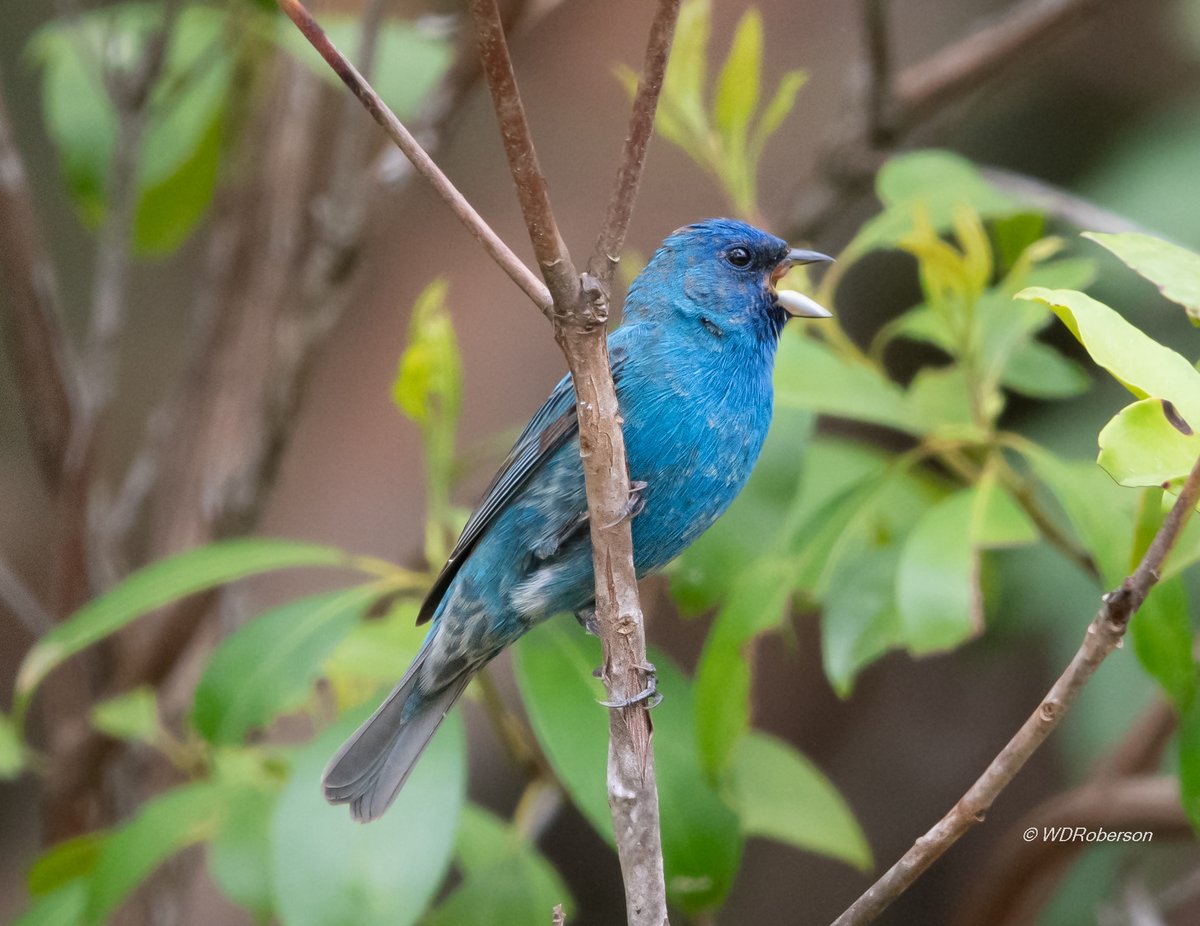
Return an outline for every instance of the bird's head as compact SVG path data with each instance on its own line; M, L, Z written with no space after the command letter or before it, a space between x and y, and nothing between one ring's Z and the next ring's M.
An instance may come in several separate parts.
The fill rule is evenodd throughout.
M669 236L629 290L625 317L648 317L663 310L666 304L703 324L722 331L733 325L771 331L775 336L789 317L827 317L831 314L802 293L775 289L778 282L792 265L832 261L832 257L817 252L790 248L783 240L743 222L730 219L710 219L678 229Z

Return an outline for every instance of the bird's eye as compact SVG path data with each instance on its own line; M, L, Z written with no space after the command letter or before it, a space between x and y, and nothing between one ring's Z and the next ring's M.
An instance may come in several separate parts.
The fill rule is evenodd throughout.
M739 246L730 249L725 255L728 262L735 267L740 268L746 268L751 262L752 258L748 249Z

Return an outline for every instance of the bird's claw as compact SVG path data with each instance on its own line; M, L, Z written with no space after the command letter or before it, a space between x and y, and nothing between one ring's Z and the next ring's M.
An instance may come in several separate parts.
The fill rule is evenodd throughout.
M640 514L645 506L644 490L648 487L648 483L644 481L632 481L630 485L629 494L622 513L610 524L606 525L606 529L613 527L626 520L630 520Z
M640 667L646 675L646 687L641 691L626 699L611 701L602 700L597 703L611 709L621 709L641 703L645 704L646 710L651 710L662 702L663 696L657 689L656 669L653 664L648 663Z
M575 615L577 621L587 634L597 637L599 637L599 627L594 608L589 610L576 612Z

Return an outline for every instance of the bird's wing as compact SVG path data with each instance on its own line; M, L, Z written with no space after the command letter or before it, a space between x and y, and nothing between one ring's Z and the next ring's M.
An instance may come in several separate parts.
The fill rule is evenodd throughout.
M451 583L473 549L495 518L521 490L546 461L579 430L573 385L569 375L561 380L545 403L523 430L486 491L482 501L472 514L420 609L417 624L427 623L432 618ZM614 380L618 380L626 358L624 349L613 347L610 360Z

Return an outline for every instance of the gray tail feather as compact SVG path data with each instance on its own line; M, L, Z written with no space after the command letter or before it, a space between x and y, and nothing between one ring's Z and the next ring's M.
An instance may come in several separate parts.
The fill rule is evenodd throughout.
M380 817L393 802L424 749L448 712L465 688L473 673L465 672L440 691L424 698L424 702L412 712L406 712L407 701L416 689L419 670L426 654L422 652L398 685L381 705L338 751L325 770L322 781L325 797L331 803L349 803L352 817L359 822L369 822Z

